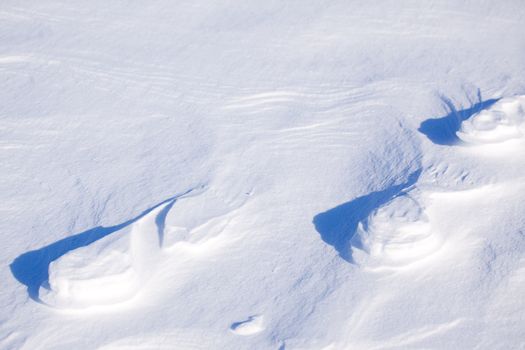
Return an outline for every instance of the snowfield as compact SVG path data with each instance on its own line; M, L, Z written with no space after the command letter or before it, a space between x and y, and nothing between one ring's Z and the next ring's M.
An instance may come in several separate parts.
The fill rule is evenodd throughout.
M277 350L402 349L525 349L525 7L522 1L185 1L7 1L0 4L0 158L1 229L0 349L273 349Z

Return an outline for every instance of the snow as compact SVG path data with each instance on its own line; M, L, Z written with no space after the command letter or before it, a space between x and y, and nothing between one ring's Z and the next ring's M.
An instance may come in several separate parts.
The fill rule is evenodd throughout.
M0 6L0 102L0 203L3 247L0 257L0 349L396 349L416 348L515 349L524 348L525 280L525 151L525 67L524 6L518 1L367 2L363 1L180 1L134 2L128 1L71 3L44 0L25 3L6 1Z
M460 129L457 134L460 139L468 143L499 143L514 139L519 139L525 137L525 96L518 96L514 97L509 97L498 100L493 106L477 113L469 119L463 121Z
M42 288L44 293L39 295L39 299L49 306L61 308L73 308L94 306L119 303L133 297L137 292L148 280L149 275L154 271L161 246L158 228L163 210L169 209L170 203L165 203L133 222L131 228L127 226L109 234L81 248L70 250L49 264L48 288Z
M389 266L401 266L417 262L420 266L420 259L431 257L441 246L443 239L440 234L434 231L433 226L424 210L421 206L420 201L414 198L415 196L403 193L395 197L387 203L374 211L364 222L360 223L352 240L356 248L355 255L360 254L359 249L368 254L378 267Z
M230 328L233 333L240 335L245 335L243 336L252 335L258 333L264 330L264 321L262 316L251 316L246 320L241 322L237 322L233 324Z

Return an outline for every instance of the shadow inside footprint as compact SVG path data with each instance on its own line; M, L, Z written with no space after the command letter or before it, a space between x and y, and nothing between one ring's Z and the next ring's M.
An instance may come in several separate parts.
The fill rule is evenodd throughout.
M365 220L373 211L404 192L404 190L416 183L422 171L418 170L409 175L405 183L390 186L383 190L370 193L338 206L325 212L316 215L313 220L314 226L324 242L334 247L341 257L345 260L352 263L354 262L351 254L350 243L355 234L359 222Z
M128 226L136 222L160 206L169 203L160 216L165 217L167 213L177 198L190 192L191 190L182 194L175 196L160 203L146 210L132 219L120 224L108 227L99 226L63 239L42 248L24 253L16 258L10 265L10 269L14 277L21 283L26 286L29 297L36 301L40 302L39 293L40 286L47 287L47 282L49 278L49 265L54 261L71 251L86 246ZM159 241L162 242L163 234L163 227L158 226Z
M458 143L459 139L455 133L460 129L461 123L482 110L488 108L499 100L495 99L491 99L482 101L479 93L478 95L479 102L474 104L469 108L458 111L450 99L442 98L443 102L446 106L449 112L446 116L440 118L428 119L422 122L418 130L425 135L435 144L450 146Z

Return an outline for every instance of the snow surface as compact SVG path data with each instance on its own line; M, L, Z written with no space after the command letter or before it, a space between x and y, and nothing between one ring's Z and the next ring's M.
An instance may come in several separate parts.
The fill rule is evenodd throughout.
M95 1L75 2L41 0L25 2L3 1L0 7L0 88L1 228L0 349L525 349L525 7L521 1L185 1Z
M468 143L500 143L515 139L521 139L525 138L525 96L516 96L514 97L501 99L492 106L477 113L470 118L462 122L460 130L458 132L458 137L462 140Z

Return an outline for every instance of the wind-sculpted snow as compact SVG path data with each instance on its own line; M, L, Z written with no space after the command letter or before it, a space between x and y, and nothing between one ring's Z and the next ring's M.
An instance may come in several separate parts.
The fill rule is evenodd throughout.
M333 350L366 349L521 349L523 345L525 263L524 40L525 5L519 0L497 3L493 1L359 1L92 1L74 2L41 0L1 2L0 102L0 232L2 239L0 279L0 350L138 349Z
M230 329L234 334L246 336L255 334L260 332L264 330L264 320L263 316L259 315L254 315L256 316L251 316L246 320L235 323L231 325Z
M81 233L75 234L39 249L27 252L16 258L9 267L15 278L27 287L27 292L32 299L40 301L40 293L49 290L49 284L51 266L64 257L65 266L72 266L79 265L79 271L84 271L87 276L91 275L91 269L82 266L83 255L96 259L100 252L102 261L116 261L116 265L112 267L110 262L108 268L117 275L123 273L122 277L129 274L129 256L130 238L136 223L142 221L147 217L151 217L152 212L157 213L157 217L165 217L165 212L179 196L177 196L143 212L139 215L123 223L107 227L98 226ZM67 288L68 283L63 284L60 275L55 271L53 277L61 286L54 284L56 288ZM134 234L139 240L141 235ZM72 254L70 258L65 258L68 254ZM189 191L181 195L191 192Z
M435 165L419 170L416 176L411 176L406 183L360 197L348 203L316 216L314 222L324 241L336 247L342 257L350 257L349 261L370 270L394 269L416 264L430 257L444 246L450 246L455 239L439 228L441 224L435 213L440 211L443 206L454 207L454 202L450 203L450 198L455 198L459 203L464 197L471 198L465 187L471 191L473 186L464 184L469 174L469 169L462 169L455 173L447 174L448 164L445 162L436 167L445 169L437 174ZM431 119L423 122L419 130L425 134L435 143L441 145L457 145L453 137L456 127L458 140L474 144L487 144L490 150L490 145L525 137L525 96L516 96L497 100L493 99L481 102L466 110L456 111L455 107L449 103L452 112L449 116L439 119ZM437 186L438 183L447 184L447 188ZM343 224L337 224L335 218L339 218ZM478 192L487 190L483 186Z
M48 288L41 288L40 299L46 304L54 307L72 309L119 303L127 300L136 295L147 282L157 265L161 248L157 228L157 219L161 212L172 203L168 202L156 208L132 224L87 246L73 250L51 263L49 267L49 273Z
M69 247L65 241L63 245L65 252L47 264L35 269L49 269L45 275L37 284L28 285L30 295L47 305L62 309L81 309L97 306L106 306L122 303L136 296L166 257L163 252L170 251L183 243L182 249L210 248L220 243L218 236L229 222L228 218L221 218L233 210L219 196L215 190L193 190L157 206L125 224L115 226L116 230L107 230L105 235L92 241L88 240L80 247L71 242ZM22 280L26 278L22 269L28 269L23 264L30 257L22 256L12 264L12 269L16 277ZM42 248L42 255L47 250L52 248ZM38 287L37 294L31 291ZM238 201L237 207L243 203Z
M457 133L464 121L467 120L480 111L493 105L498 100L494 99L482 100L480 92L478 90L477 102L466 108L457 108L452 101L445 97L442 97L443 105L447 108L448 114L440 118L436 118L428 119L422 122L418 130L425 135L435 144L440 145L452 146L458 144L460 140L457 135Z
M421 169L410 174L404 183L392 185L383 190L373 192L338 206L315 216L313 222L323 241L333 246L342 258L350 262L353 262L351 243L361 222L362 222L377 209L390 202L390 200L403 193L408 188L415 185L421 173Z
M236 210L238 209L245 203L247 196L236 197L229 199L230 195L219 192L212 188L189 195L182 198L173 204L165 218L164 229L161 239L163 249L168 250L179 247L183 249L204 249L218 245L224 242L217 238L224 229L230 223Z
M461 128L456 134L462 141L473 144L485 144L500 143L515 139L523 139L525 136L525 96L516 96L501 99L489 108L483 110L461 123Z
M358 264L373 268L404 266L425 258L429 256L440 248L442 238L430 221L424 207L425 203L421 203L423 196L418 189L412 189L408 192L402 193L377 209L358 225L357 232L352 241L353 258Z

